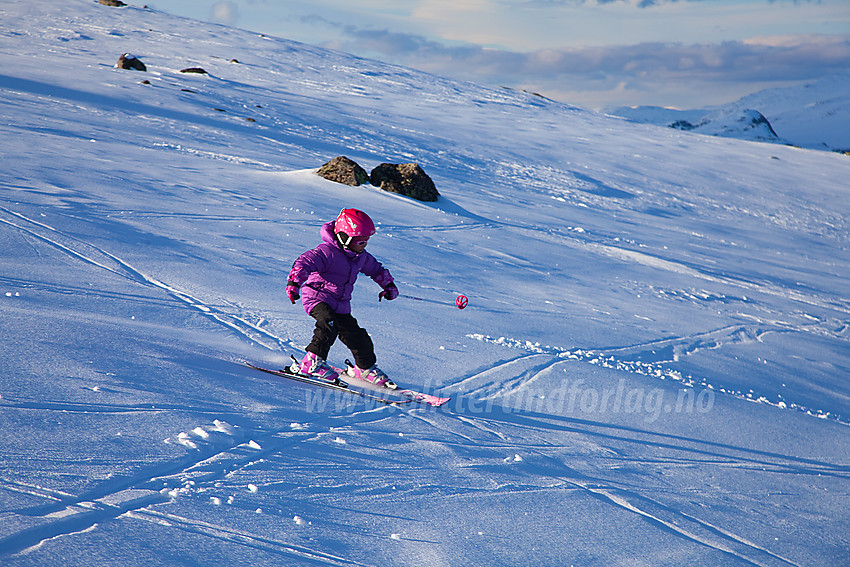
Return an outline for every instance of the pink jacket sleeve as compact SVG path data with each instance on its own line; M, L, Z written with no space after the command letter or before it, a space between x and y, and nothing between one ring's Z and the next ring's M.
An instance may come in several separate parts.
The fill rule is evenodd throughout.
M293 283L300 287L309 278L310 274L317 271L321 271L323 263L325 257L315 249L311 249L300 255L295 261L288 275L288 282Z
M366 259L363 266L360 271L364 274L368 276L382 288L386 288L391 283L393 283L394 279L388 269L384 268L380 262L372 256L370 254Z

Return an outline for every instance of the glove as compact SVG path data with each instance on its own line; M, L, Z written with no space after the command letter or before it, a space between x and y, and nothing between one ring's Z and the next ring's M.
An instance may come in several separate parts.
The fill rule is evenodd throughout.
M293 305L300 297L299 290L299 286L292 282L288 282L286 288L286 294Z
M383 291L379 293L379 301L382 299L392 300L398 297L399 292L395 284L391 282L391 283L386 286Z

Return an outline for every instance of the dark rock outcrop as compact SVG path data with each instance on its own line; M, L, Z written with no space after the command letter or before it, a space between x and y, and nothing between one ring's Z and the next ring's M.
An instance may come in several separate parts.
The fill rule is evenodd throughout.
M124 53L119 58L115 66L116 68L123 69L130 69L142 71L146 71L146 67L144 63L135 56L128 53Z
M339 156L326 163L318 170L317 174L326 179L336 182L352 186L358 186L369 182L369 177L366 171L362 167L352 160L344 156Z
M403 164L394 164L384 163L372 170L370 178L372 184L386 191L403 195L425 202L432 202L438 200L439 194L433 181L418 164L413 163Z
M678 120L668 125L671 128L686 131L694 130L695 126L686 120Z

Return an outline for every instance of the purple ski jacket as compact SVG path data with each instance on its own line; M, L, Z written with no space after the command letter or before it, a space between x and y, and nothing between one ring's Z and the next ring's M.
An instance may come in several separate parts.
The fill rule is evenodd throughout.
M354 284L360 272L368 276L384 289L394 280L388 270L367 251L358 254L343 248L336 241L333 229L334 221L323 224L320 232L323 242L315 248L301 254L296 260L288 276L288 281L301 286L302 304L308 315L316 305L323 302L329 305L335 313L346 314L352 312L350 303Z

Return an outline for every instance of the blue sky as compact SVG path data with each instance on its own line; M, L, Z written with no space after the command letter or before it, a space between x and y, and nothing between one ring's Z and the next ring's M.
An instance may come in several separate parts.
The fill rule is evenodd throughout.
M595 109L642 104L687 108L726 103L767 87L791 85L850 70L850 0L284 0L183 0L149 6L184 16L221 23L302 42L319 45L464 80L533 91L564 102Z

